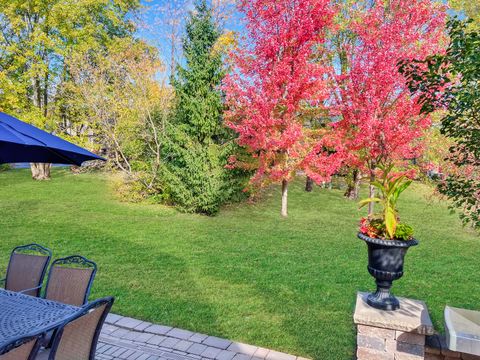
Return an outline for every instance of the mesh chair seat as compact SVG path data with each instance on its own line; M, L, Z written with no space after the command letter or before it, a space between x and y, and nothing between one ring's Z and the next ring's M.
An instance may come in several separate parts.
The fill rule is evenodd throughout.
M51 266L45 293L45 299L52 300L76 306L81 306L87 302L90 290L96 271L96 264L93 262L81 256L77 255L55 260Z
M59 330L55 336L49 356L49 360L94 360L96 348L101 329L106 317L112 306L114 299L111 297L97 300L87 305Z
M51 251L43 246L36 244L28 244L30 245L21 246L14 248L11 254L5 281L5 289L8 290L18 292L23 292L28 295L35 296L39 295L41 286L46 272L47 267L51 257Z
M34 360L37 354L41 343L40 338L40 334L39 336L29 337L18 340L11 344L7 346L4 350L8 350L1 355L0 356L0 360ZM4 351L2 350L0 353Z

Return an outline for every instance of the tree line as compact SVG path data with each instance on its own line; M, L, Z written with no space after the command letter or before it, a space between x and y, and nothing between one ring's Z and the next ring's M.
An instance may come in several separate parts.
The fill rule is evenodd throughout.
M171 77L166 82L161 75L168 70L160 58L159 50L136 36L138 25L134 20L143 10L139 0L90 0L74 1L44 0L18 1L2 0L0 19L0 109L97 152L108 158L107 168L121 174L123 188L128 188L128 197L137 198L151 197L159 201L176 205L183 210L211 214L217 212L220 204L242 196L246 178L243 171L226 169L228 156L238 150L233 133L222 125L223 102L220 87L226 68L223 62L226 50L232 40L231 34L220 31L223 16L227 16L228 2L216 0L208 6L206 1L198 1L185 21L176 19L186 27L182 43L183 57L170 66ZM34 179L48 179L50 175L50 164L31 164ZM176 39L164 39L171 42L172 53L177 45ZM182 9L178 9L177 18L186 12Z
M430 0L399 0L364 2L349 0L238 0L236 9L244 18L243 28L237 34L224 29L225 20L231 15L232 2L197 0L188 15L177 1L167 2L172 15L162 27L162 43L170 47L170 56L162 61L158 49L137 36L138 25L133 15L145 10L138 0L28 0L0 0L0 109L80 144L107 157L109 169L121 175L121 185L130 197L151 198L189 212L215 214L223 203L243 198L247 190L280 182L282 189L281 215L287 216L288 185L300 171L307 175L307 184L328 182L333 175L342 175L346 181L348 198L357 199L360 181L375 182L381 168L394 168L399 174L425 172L433 166L448 169L446 156L437 144L448 137L456 142L455 125L444 125L441 135L431 123L451 121L437 114L452 105L447 101L425 110L425 89L432 84L431 58L453 47L452 27L446 28L446 4ZM36 179L49 178L50 164L32 164L32 174ZM456 0L451 5L473 19L479 18L475 8ZM448 176L439 187L444 194L453 198L452 187L460 187ZM465 32L476 33L477 21L466 24ZM177 45L180 23L184 28L180 50ZM442 60L445 64L454 61L453 57Z

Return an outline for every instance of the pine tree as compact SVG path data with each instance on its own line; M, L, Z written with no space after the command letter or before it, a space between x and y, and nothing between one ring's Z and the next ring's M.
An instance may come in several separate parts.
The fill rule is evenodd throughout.
M166 131L166 137L163 151L164 159L163 177L168 187L167 191L171 202L184 211L213 214L217 212L221 204L229 200L238 192L241 181L235 172L226 168L227 158L235 145L231 134L222 124L222 116L223 106L220 86L225 73L222 60L222 53L216 50L215 44L221 35L212 18L212 13L205 0L200 0L195 3L195 8L186 24L186 35L183 41L184 64L177 64L177 70L172 82L175 93L175 104L174 115Z

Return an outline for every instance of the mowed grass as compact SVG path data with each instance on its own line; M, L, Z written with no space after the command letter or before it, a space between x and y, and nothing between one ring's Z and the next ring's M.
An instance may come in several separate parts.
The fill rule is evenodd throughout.
M96 261L99 267L91 298L112 295L116 298L113 312L317 359L352 359L355 348L355 334L352 318L356 291L374 289L374 283L366 269L366 245L355 237L360 213L355 203L344 199L341 191L316 188L313 193L305 193L301 181L292 185L289 194L289 219L279 218L279 188L270 190L260 203L228 206L216 217L182 214L173 209L158 205L121 203L112 194L107 177L100 174L71 175L67 170L54 169L52 181L33 182L27 169L0 173L0 270L6 267L10 250L15 246L36 241L51 248L55 257L80 253ZM406 257L406 275L393 286L397 295L425 300L437 329L443 330L443 311L445 304L474 309L480 309L480 239L473 231L463 228L455 215L450 214L445 204L429 198L432 189L415 183L406 193L401 204L402 219L415 227L420 246L411 249Z

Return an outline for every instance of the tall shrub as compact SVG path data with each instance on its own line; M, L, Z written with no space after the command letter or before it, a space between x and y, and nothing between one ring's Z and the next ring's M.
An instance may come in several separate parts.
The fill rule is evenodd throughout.
M211 10L205 0L198 0L186 24L186 35L183 41L184 63L177 65L176 73L172 81L175 94L175 107L172 121L167 125L162 154L164 158L163 174L171 202L184 211L213 214L217 212L221 204L232 198L240 189L240 180L235 172L226 168L228 155L232 153L234 145L232 136L222 124L222 114L223 110L222 95L220 87L224 74L222 54L215 45L221 36L221 32L214 23Z

